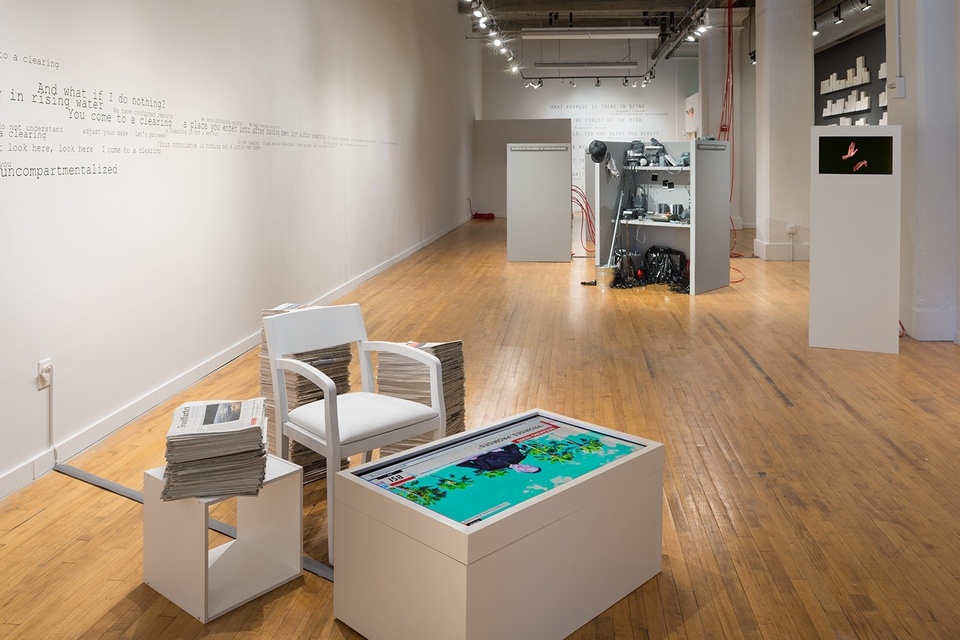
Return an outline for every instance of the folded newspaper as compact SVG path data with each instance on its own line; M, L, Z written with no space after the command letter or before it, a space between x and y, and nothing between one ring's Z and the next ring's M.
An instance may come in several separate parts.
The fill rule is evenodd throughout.
M232 495L257 495L265 477L266 458L264 398L254 398L246 400L215 400L186 403L175 409L171 427L166 438L164 485L161 495L162 500L173 500L190 497L210 497Z

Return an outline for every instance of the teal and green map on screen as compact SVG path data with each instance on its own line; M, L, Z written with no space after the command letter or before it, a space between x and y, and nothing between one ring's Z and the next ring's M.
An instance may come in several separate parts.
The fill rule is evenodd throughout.
M535 416L489 432L477 438L454 442L450 447L429 451L421 456L398 460L395 464L382 466L363 474L363 478L395 494L460 523L470 525L582 476L645 446L604 433L542 416Z

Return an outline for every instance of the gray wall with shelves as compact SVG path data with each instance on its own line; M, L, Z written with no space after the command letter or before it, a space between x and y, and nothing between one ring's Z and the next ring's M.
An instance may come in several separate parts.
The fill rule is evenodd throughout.
M621 177L611 175L602 164L596 164L586 155L586 191L596 218L596 265L601 266L608 264L612 245L615 249L624 248L633 254L642 255L651 245L664 246L682 251L690 262L690 282L692 295L729 285L730 235L730 211L729 200L730 154L729 143L720 141L664 142L665 151L676 159L685 151L691 152L691 167L676 167L640 168L631 181L628 169L624 168L623 158L630 144L623 142L606 142L607 149L616 161ZM640 222L634 218L615 226L618 208L627 209L633 207L626 192L621 208L620 193L622 188L629 187L632 195L636 195L636 186L643 186L647 193L647 210L656 211L657 204L682 204L690 213L690 224ZM665 178L675 183L673 191L664 189L661 182ZM655 172L658 180L651 180Z
M844 115L855 120L865 116L868 125L878 125L886 108L880 106L880 95L884 90L886 80L879 77L880 64L886 61L885 27L881 26L823 51L815 54L815 85L814 89L815 101L814 112L816 125L820 126L839 125L841 116L836 115L824 117L823 111L828 101L842 99L855 89L866 93L870 98L870 110ZM853 88L844 89L827 94L820 94L820 83L835 73L841 78L846 78L848 68L856 68L856 60L860 55L865 57L866 68L870 71L870 82Z

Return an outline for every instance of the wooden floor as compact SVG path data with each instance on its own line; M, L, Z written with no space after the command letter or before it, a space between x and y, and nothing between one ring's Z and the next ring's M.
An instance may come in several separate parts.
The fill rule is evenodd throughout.
M808 348L807 344L808 263L766 262L748 257L733 260L735 285L693 298L658 286L624 291L581 285L595 276L591 261L579 257L570 264L507 263L504 220L470 222L341 299L361 303L372 339L463 340L466 365L466 420L470 429L536 406L666 443L662 573L573 634L573 639L748 638L960 639L960 347L950 343L919 343L903 337L899 356ZM203 626L142 583L142 508L138 503L53 472L0 502L0 638L281 638L356 639L360 637L332 617L333 584L309 574ZM164 437L173 407L190 399L258 396L258 359L254 350L68 462L138 491L142 488L142 470L163 464ZM305 552L321 560L325 553L322 483L305 490ZM230 522L230 503L215 515ZM735 250L750 257L749 245Z

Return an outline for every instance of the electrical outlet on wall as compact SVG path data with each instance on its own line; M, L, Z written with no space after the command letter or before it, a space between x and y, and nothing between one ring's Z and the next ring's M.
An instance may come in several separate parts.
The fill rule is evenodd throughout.
M52 382L53 368L52 358L46 358L38 362L37 373L37 378L38 390L42 390L51 386Z
M792 224L788 224L786 227L786 233L789 235L794 235L796 232L796 225Z

